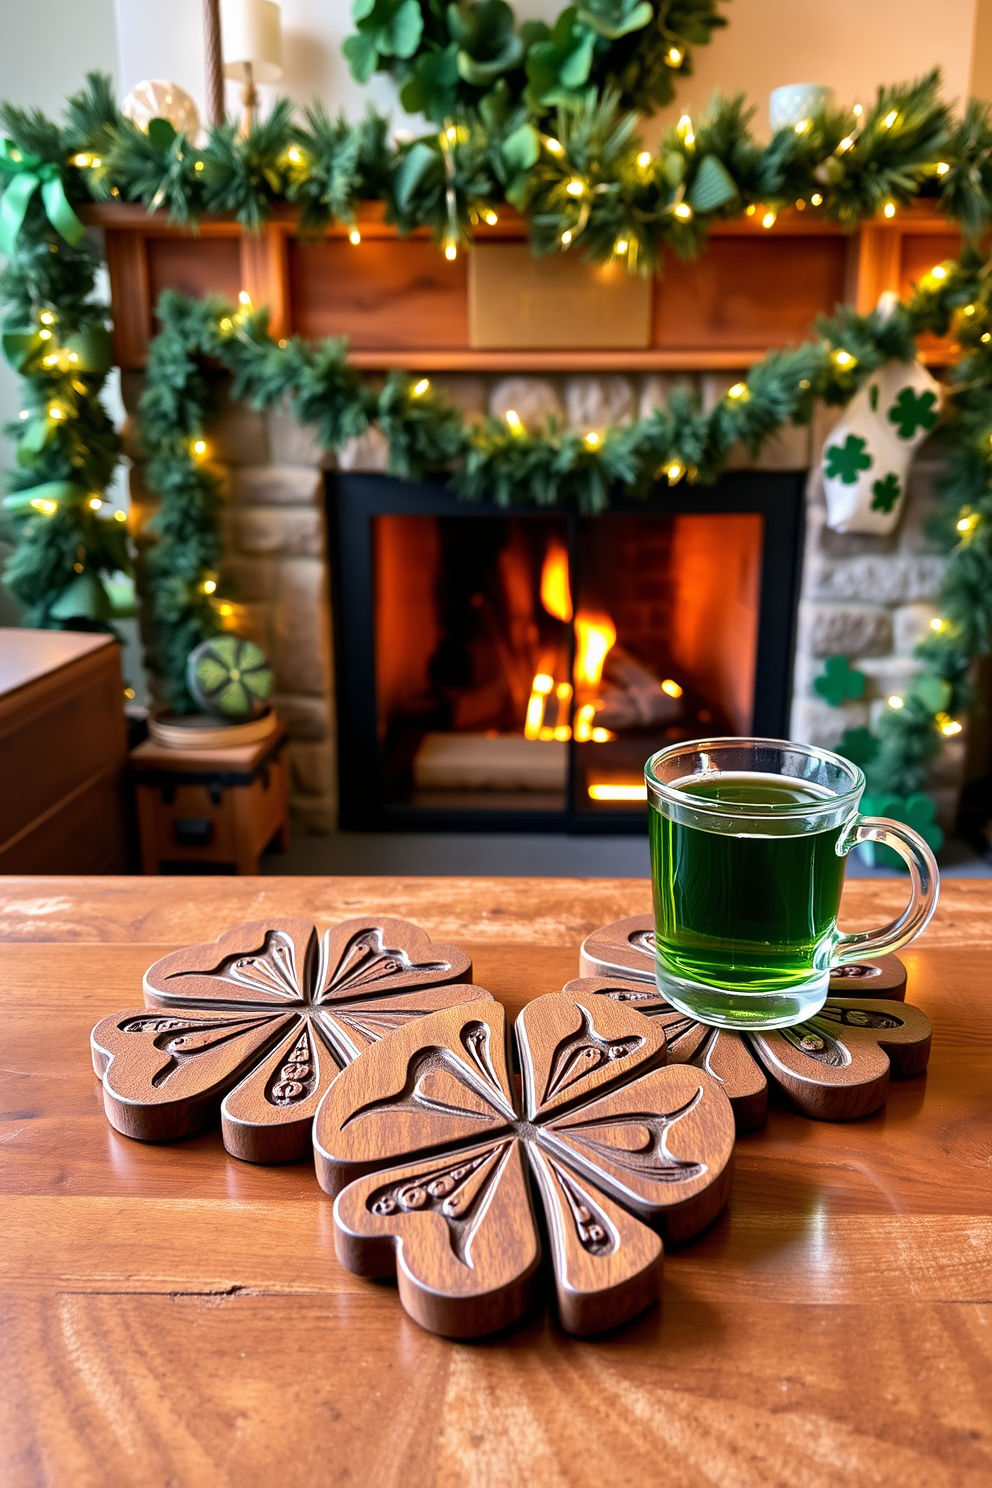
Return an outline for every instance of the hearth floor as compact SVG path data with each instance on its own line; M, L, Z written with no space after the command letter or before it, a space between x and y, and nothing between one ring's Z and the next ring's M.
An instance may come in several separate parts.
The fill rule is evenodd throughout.
M325 836L293 835L288 852L263 855L261 873L322 876L349 875L536 876L559 877L647 877L650 871L647 838L627 836L571 836L563 834L373 833L343 832ZM951 840L937 856L943 876L992 878L992 868L961 841ZM851 877L900 876L896 869L870 868L853 853L846 869Z

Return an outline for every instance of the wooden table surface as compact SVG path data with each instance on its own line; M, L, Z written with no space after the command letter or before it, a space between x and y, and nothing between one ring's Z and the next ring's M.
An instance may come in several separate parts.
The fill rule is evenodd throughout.
M335 1261L330 1207L307 1164L262 1169L226 1156L216 1131L174 1146L142 1146L107 1125L88 1050L89 1027L105 1014L141 1002L140 974L160 954L263 914L299 914L324 923L374 908L409 917L473 955L476 979L513 1009L577 975L579 940L597 925L650 907L646 882L601 880L11 878L0 881L0 990L3 1044L0 1421L0 1484L77 1488L311 1485L591 1488L646 1484L677 1488L760 1488L882 1484L903 1488L989 1488L992 1457L992 884L949 880L932 926L907 953L910 998L932 1017L935 1038L927 1075L893 1085L887 1109L850 1126L813 1123L773 1105L766 1128L739 1140L731 1204L703 1236L667 1257L662 1306L595 1342L570 1339L542 1312L494 1340L459 1345L424 1333L402 1313L393 1287L352 1278ZM878 924L896 910L907 890L900 881L852 881L846 890L844 924Z

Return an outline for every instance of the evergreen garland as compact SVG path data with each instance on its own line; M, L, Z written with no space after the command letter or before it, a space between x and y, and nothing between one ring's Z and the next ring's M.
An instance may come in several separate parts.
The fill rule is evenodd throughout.
M77 171L62 169L83 138L95 135L112 105L106 87L94 80L90 89L70 100L65 127L55 126L37 112L2 106L0 120L8 138L4 159L8 194L20 182L31 191L0 282L4 354L23 379L20 418L5 431L17 441L16 468L8 474L2 521L16 548L3 576L5 584L25 608L24 623L41 628L103 629L131 609L115 605L106 581L131 569L124 522L108 515L104 495L118 462L119 441L99 396L112 361L106 307L93 297L101 253L86 237L73 209L85 195Z
M294 418L314 426L318 441L331 450L375 424L389 441L389 472L407 479L442 472L466 501L492 497L499 505L573 503L590 514L604 510L614 489L649 500L659 482L712 482L737 442L755 452L766 437L787 422L808 423L816 400L845 404L865 379L890 359L912 360L917 335L954 331L965 353L950 375L944 427L953 451L943 485L942 530L950 552L934 634L917 651L925 666L898 708L885 710L875 735L856 729L844 746L866 769L872 789L909 796L925 787L928 768L969 703L967 674L972 658L989 650L992 632L992 262L967 248L958 262L940 266L904 306L862 317L846 307L817 323L818 340L768 355L705 414L696 395L681 389L645 420L586 436L549 425L542 434L494 417L472 426L423 379L394 371L377 393L348 365L346 344L338 338L312 348L297 338L278 346L268 334L266 313L167 292L158 307L163 329L153 343L140 429L148 457L147 482L163 501L155 523L160 537L151 559L151 590L160 640L157 663L174 707L191 707L185 683L185 658L194 644L217 630L218 480L209 470L208 424L214 396L203 359L220 362L233 376L233 395L262 410L286 401Z
M515 92L500 67L466 77L462 51L481 69L496 61L463 36L456 51L460 84L438 133L391 145L386 121L372 111L356 126L314 107L299 122L282 103L242 139L230 123L212 131L202 150L159 119L144 133L119 116L107 79L92 74L58 126L37 112L3 107L0 118L9 140L0 155L0 227L12 252L0 283L5 354L26 380L16 462L3 506L17 546L4 578L35 625L109 626L115 612L106 581L130 567L124 524L99 515L119 446L99 397L110 359L104 307L93 298L98 256L75 211L88 200L134 200L192 226L204 212L229 211L255 231L283 200L297 205L305 232L354 221L357 201L377 196L402 232L427 224L449 255L507 199L527 215L535 252L578 250L597 263L620 258L642 273L657 264L664 246L686 256L701 251L711 222L760 209L768 225L783 206L815 210L847 226L928 196L972 238L992 222L992 119L987 105L972 101L959 123L939 97L939 75L880 91L871 109L824 111L758 146L743 99L719 100L696 126L684 115L655 156L643 149L629 105L641 85L617 60L639 12L695 41L716 22L709 0L674 0L667 6L595 0L567 24L590 26L609 48L560 26L528 46L527 85ZM950 376L945 428L952 444L943 526L950 551L940 626L919 651L927 669L861 748L875 789L913 793L966 701L970 658L988 650L991 630L992 310L988 265L968 250L887 320L845 311L818 326L819 342L768 357L707 416L687 393L639 423L592 438L553 428L538 436L491 419L473 430L427 384L394 372L376 394L348 364L343 342L273 344L262 316L166 296L142 414L150 483L162 499L148 571L158 630L156 664L177 707L189 707L182 667L192 644L215 630L218 488L203 433L214 395L202 358L215 357L234 374L234 394L265 408L283 399L329 449L376 423L389 440L391 471L405 477L443 468L466 499L493 492L499 501L576 502L586 511L602 510L615 486L646 495L657 480L713 480L737 439L752 448L785 420L807 421L816 397L841 404L886 359L912 357L915 335L954 329L965 355ZM363 17L423 8L414 0L362 2ZM497 12L489 1L459 10L494 28L508 44ZM538 97L534 58L559 74ZM593 58L584 80L575 49Z

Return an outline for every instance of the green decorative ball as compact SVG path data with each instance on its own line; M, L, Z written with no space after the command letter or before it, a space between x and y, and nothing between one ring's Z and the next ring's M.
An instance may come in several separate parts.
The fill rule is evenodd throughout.
M231 635L222 635L203 641L189 655L186 670L187 687L195 702L206 713L228 723L242 723L258 717L265 711L272 685L272 671L266 654L253 642Z

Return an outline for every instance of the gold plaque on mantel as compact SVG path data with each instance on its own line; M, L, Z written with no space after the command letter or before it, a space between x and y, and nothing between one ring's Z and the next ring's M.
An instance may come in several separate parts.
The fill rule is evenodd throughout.
M544 258L535 258L528 244L508 243L477 243L469 256L469 339L472 350L591 350L647 348L650 343L652 278L630 273L622 262L597 267L584 261L579 254L557 254Z

